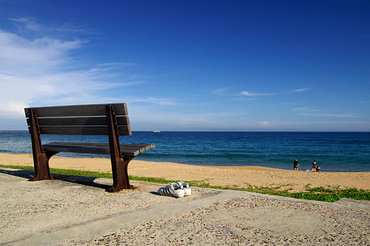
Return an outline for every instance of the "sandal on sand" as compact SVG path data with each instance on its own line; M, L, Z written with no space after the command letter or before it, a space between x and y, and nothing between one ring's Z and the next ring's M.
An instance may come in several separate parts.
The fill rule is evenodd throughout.
M159 194L162 195L170 196L178 198L183 197L185 193L183 186L178 183L171 183L164 187L159 188L158 191Z
M191 194L191 190L190 185L185 182L181 181L176 183L183 187L184 191L184 196L192 195Z

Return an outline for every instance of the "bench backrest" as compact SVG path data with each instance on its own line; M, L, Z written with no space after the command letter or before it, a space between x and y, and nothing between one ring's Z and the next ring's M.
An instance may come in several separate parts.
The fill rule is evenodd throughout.
M31 124L31 120L30 118L31 110L35 115L36 123L39 129L39 134L51 134L74 135L108 135L107 118L107 113L106 106L112 106L116 117L115 117L120 135L131 135L131 130L128 115L126 103L121 103L119 104L105 104L83 105L61 106L29 108L25 108L25 112L27 119L27 123L30 128Z

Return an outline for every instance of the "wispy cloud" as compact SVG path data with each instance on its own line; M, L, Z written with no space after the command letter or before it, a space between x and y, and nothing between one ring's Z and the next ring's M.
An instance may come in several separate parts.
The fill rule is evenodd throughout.
M297 108L293 108L292 110L298 112L318 112L319 110L309 107L295 107Z
M106 101L115 102L121 102L123 101L130 104L131 103L145 103L150 104L163 105L170 106L177 105L174 98L153 97L148 96L146 97L140 97L126 96L128 97L114 98L105 98Z
M9 18L8 20L14 23L17 27L19 32L31 32L44 33L42 34L54 32L63 33L90 33L88 34L95 33L91 31L81 26L71 25L67 24L48 26L43 25L39 24L35 18L29 17L22 17L18 18Z
M305 92L311 90L311 88L302 88L298 89L295 89L289 92L292 93L300 93Z
M230 88L228 87L224 88L218 88L214 90L211 91L212 94L217 95L224 95L228 96L231 95L226 92L230 90Z
M48 37L44 37L33 39L28 39L13 33L7 32L0 29L0 72L10 74L41 74L46 71L50 72L58 68L62 65L68 64L71 60L69 56L69 51L74 50L82 46L83 41L79 40L70 40L66 41L54 39Z
M299 107L291 109L296 112L297 112L297 115L301 116L318 117L322 117L341 118L355 118L359 117L355 114L345 113L329 113L321 112L320 110L309 107Z
M229 93L227 92L231 89L229 88L219 88L212 91L210 92L215 95L228 96L232 96L240 98L241 97L254 97L271 96L288 94L297 93L302 93L311 90L311 88L307 88L309 87L305 88L301 88L288 91L274 92L254 92L246 90L241 91L237 93Z
M40 31L42 28L42 26L37 23L36 22L33 18L22 17L20 18L9 18L9 20L15 23L22 24L17 26L22 29L27 29L33 31Z
M279 95L283 95L289 93L302 93L311 90L311 88L307 88L309 87L305 88L301 88L292 90L288 92L282 92L266 93L254 92L246 91L242 91L241 90L240 95L245 96L251 97L268 96Z
M137 64L125 62L111 62L109 63L98 64L98 67L109 67L107 68L116 67L124 67L133 66Z
M200 113L182 112L174 112L164 111L160 113L151 110L149 106L144 108L139 105L135 105L134 107L131 107L132 111L132 119L136 122L132 122L134 127L140 127L143 129L148 129L148 124L146 123L149 118L151 122L149 130L154 128L155 129L180 130L217 130L236 129L233 127L238 127L237 129L247 124L244 122L238 122L235 126L233 123L232 118L238 118L243 116L243 114L239 112L207 112L205 111ZM141 110L134 110L139 109Z
M298 115L303 116L320 117L325 117L342 118L356 118L359 116L352 114L341 114L325 113L298 113Z
M134 65L129 63L117 62L99 64L90 68L82 69L76 58L71 55L71 51L76 51L84 45L86 41L78 39L68 40L42 35L32 38L27 37L21 34L13 33L0 29L0 115L5 115L8 117L23 115L23 108L33 104L41 105L48 104L97 103L105 100L101 93L113 88L120 88L145 83L145 81L128 80L128 81L123 80L118 76L124 68ZM29 30L42 30L43 27L35 22L20 18L21 19L12 19ZM165 100L157 103L171 104L170 100ZM155 101L155 98L145 98L142 100Z
M240 95L245 96L252 97L267 96L276 95L273 93L262 93L252 92L246 91L242 91L241 90Z

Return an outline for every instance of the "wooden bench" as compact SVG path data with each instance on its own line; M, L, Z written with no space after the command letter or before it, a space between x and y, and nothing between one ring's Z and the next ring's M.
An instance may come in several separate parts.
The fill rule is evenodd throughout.
M113 178L113 186L107 190L111 192L117 192L123 189L133 188L130 184L127 169L129 162L141 153L156 146L149 144L120 144L119 135L125 135L129 136L132 134L130 126L126 104L121 102L120 104L72 105L74 106L64 106L25 108L25 112L26 116L32 143L33 157L35 174L31 179L32 181L52 179L49 167L49 159L54 155L61 152L110 154ZM107 135L109 138L109 143L89 143L67 142L53 142L45 144L41 143L41 134L76 135Z

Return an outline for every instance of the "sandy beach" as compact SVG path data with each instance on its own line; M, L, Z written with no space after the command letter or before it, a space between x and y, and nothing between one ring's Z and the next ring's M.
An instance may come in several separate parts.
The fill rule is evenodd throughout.
M312 187L318 187L339 186L342 188L347 188L370 189L370 172L315 172L286 170L254 166L243 167L229 166L204 166L188 165L166 162L157 162L139 161L133 160L129 165L129 175L144 177L158 177L173 180L198 181L203 181L212 185L221 186L231 186L245 188L250 185L277 187L281 185L281 189L288 189L292 191L304 191L307 184L311 184ZM53 157L50 161L50 168L58 168L109 172L111 172L110 160L103 158L73 158ZM33 166L32 154L8 154L0 153L0 164L9 165L16 165Z
M33 171L4 168L0 168L0 240L0 245L370 245L370 201L362 201L343 199L333 203L295 199L241 191L209 189L193 187L191 196L177 199L172 197L160 196L156 190L164 185L138 181L131 181L135 189L112 194L104 191L113 184L111 179L70 176L54 174L54 180L35 182L26 181L33 175ZM248 184L273 187L277 186L294 191L303 191L306 185L352 187L369 190L370 172L313 172L286 170L260 167L224 167L196 166L173 163L138 161L133 161L129 166L129 175L145 177L159 177L174 180L201 181L220 186L247 187ZM110 172L110 160L102 158L72 158L52 157L50 164L52 168L73 169ZM33 165L32 154L0 154L0 164L29 166Z
M113 183L110 179L56 175L54 180L35 182L27 182L28 178L33 175L33 171L0 168L0 245L7 245L370 245L370 202L345 199L332 203L303 200L239 191L208 189L192 187L192 195L178 199L166 196L160 196L156 191L162 185L145 182L131 181L136 189L111 194L104 190Z
M53 180L34 182L26 181L33 175L33 171L4 168L0 168L0 245L7 245L370 245L370 202L345 199L332 203L303 200L240 191L209 189L192 187L192 195L178 199L166 196L160 196L156 191L163 185L146 182L131 181L135 189L112 194L104 191L113 184L111 179L55 175ZM244 187L247 183L254 185L288 185L296 190L303 189L304 185L354 187L369 190L369 172L339 173L317 173L257 167L218 167L185 165L181 164L135 161L129 165L129 173L136 176L159 177L169 179L205 181L215 185ZM89 170L110 172L110 160L101 158L70 158L52 157L50 166L54 168ZM32 165L32 155L18 154L0 154L0 163L7 165Z

